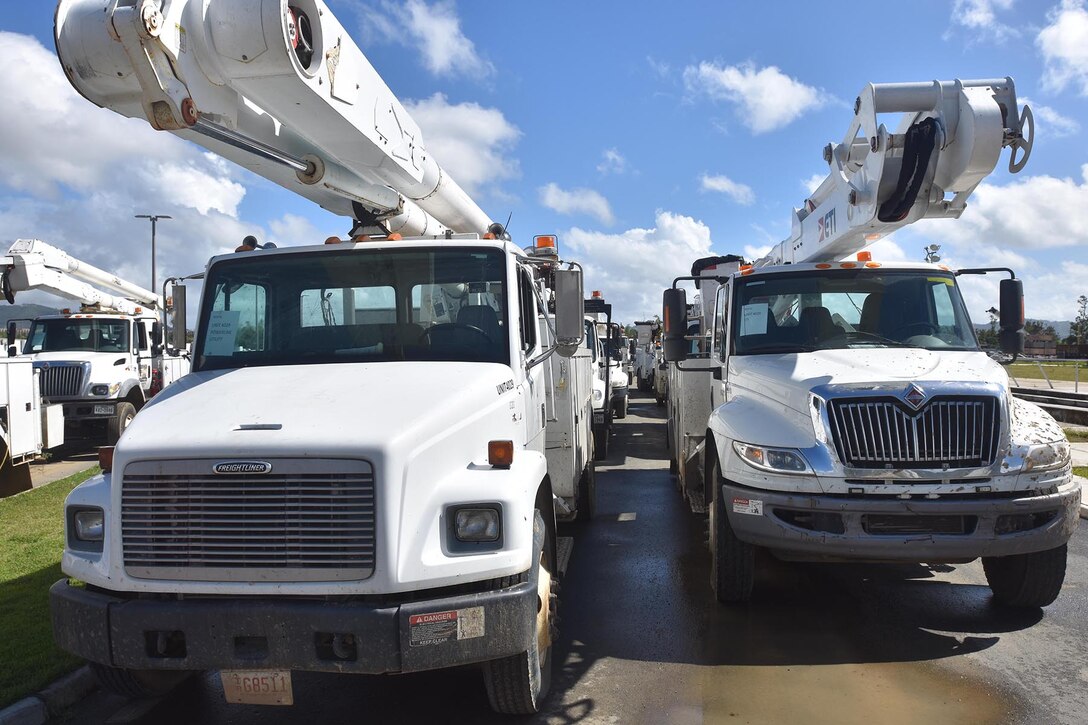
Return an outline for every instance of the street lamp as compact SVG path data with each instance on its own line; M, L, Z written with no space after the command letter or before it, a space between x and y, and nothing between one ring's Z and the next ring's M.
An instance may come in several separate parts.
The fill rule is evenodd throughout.
M156 294L158 293L157 289L156 266L156 224L159 219L173 219L168 215L149 215L141 214L134 217L140 219L149 219L151 223L152 234L151 237L151 291Z

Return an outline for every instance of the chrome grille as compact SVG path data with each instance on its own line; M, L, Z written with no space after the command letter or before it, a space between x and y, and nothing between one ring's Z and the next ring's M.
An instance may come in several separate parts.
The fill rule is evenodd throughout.
M46 398L57 397L76 397L80 395L83 386L84 368L81 364L51 364L47 367L43 365L40 369L40 383L42 396Z
M911 411L899 400L890 398L831 399L829 413L834 442L841 460L847 465L862 468L941 468L946 464L951 468L988 466L994 462L1000 426L998 400L990 396L934 398L917 411Z
M375 553L375 489L372 467L364 461L333 459L266 459L273 467L265 474L213 474L213 468L220 460L134 462L125 467L122 483L122 544L126 572L135 577L214 581L316 581L364 579L373 573Z

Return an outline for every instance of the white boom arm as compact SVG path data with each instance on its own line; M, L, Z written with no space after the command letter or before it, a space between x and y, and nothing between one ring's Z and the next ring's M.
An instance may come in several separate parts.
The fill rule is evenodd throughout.
M867 85L856 101L854 119L842 143L827 145L824 155L832 171L801 209L794 210L791 235L756 262L755 266L842 260L883 236L923 218L958 218L966 207L967 199L981 181L993 171L1003 148L1013 146L1009 167L1011 173L1020 172L1030 155L1034 133L1033 117L1027 105L1019 115L1013 79L1006 79ZM880 113L903 113L897 133L891 133L877 120Z
M59 0L55 23L56 46L66 75L79 92L94 103L125 116L145 119L156 129L171 131L247 168L337 214L355 219L359 233L370 229L416 235L452 232L485 233L491 221L427 152L419 128L322 0Z
M152 292L119 278L112 274L74 258L62 250L42 241L20 239L15 242L0 262L3 267L3 292L12 301L15 292L39 289L89 305L96 305L130 315L136 314L138 306L154 311L161 307L160 298ZM117 294L104 293L103 288Z

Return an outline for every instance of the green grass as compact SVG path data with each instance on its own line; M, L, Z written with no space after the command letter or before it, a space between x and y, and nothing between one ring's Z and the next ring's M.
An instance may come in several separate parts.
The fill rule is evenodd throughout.
M1088 466L1082 466L1078 467L1073 467L1073 474L1077 476L1088 478Z
M48 588L62 576L59 564L63 548L63 505L65 497L78 484L99 471L96 467L22 494L0 500L0 664L0 708L40 689L59 676L77 666L81 661L54 646L48 604Z
M1050 380L1075 381L1075 363L1079 362L1079 381L1088 388L1088 364L1084 361L1049 361L1040 363ZM1011 364L1006 368L1009 375L1016 378L1045 379L1041 371L1040 373L1039 365L1033 362Z
M1068 441L1073 442L1088 442L1088 430L1082 429L1075 429L1065 428L1065 433Z

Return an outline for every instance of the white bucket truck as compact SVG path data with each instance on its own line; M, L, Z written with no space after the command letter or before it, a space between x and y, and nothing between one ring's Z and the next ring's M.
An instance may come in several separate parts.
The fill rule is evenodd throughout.
M62 404L67 434L92 435L113 445L149 399L188 371L189 362L182 352L164 354L161 298L155 293L77 259L58 248L41 240L19 239L0 260L0 282L6 299L13 304L16 292L39 290L81 303L77 310L65 309L61 314L41 316L32 320L22 354L31 358L40 374L41 396L47 404ZM8 324L9 355L14 355L16 320Z
M1056 599L1064 580L1067 541L1075 529L1081 493L1071 474L1069 447L1058 424L1037 406L1012 397L1006 372L979 347L956 282L960 275L1004 270L954 270L938 264L887 263L861 251L870 241L921 218L958 218L975 186L993 170L1003 147L1012 146L1011 172L1025 164L1033 136L1028 108L1019 113L1012 79L868 86L862 91L845 141L824 151L832 173L794 216L792 235L759 261L720 276L713 300L712 335L703 394L713 410L706 420L701 463L710 519L713 588L721 602L747 601L753 589L758 547L784 558L962 563L981 557L995 601L1007 606L1042 607ZM1023 349L1023 304L1020 280L1002 279L1000 304L1002 348L1014 354ZM666 357L685 369L684 289L666 290L664 308ZM878 120L878 113L905 113L898 131L890 134Z
M427 152L419 129L324 3L314 0L186 0L108 4L93 0L61 0L56 27L58 53L73 85L97 104L175 131L355 221L349 239L284 250L255 246L210 260L204 279L191 373L149 403L113 449L103 449L104 473L76 488L66 502L65 573L86 586L60 581L50 590L54 632L59 646L88 659L106 687L135 696L154 694L193 670L219 670L228 701L291 704L291 670L393 674L479 663L492 707L501 713L535 713L548 690L555 630L557 553L556 518L593 506L578 486L591 481L588 399L581 272L547 250L529 254L512 244ZM180 316L184 286L172 291Z

